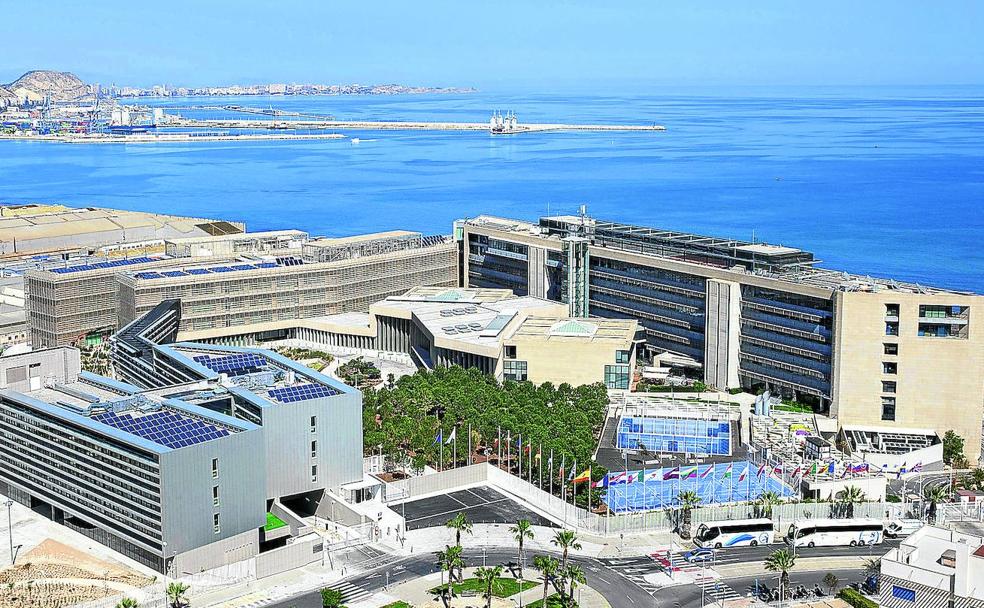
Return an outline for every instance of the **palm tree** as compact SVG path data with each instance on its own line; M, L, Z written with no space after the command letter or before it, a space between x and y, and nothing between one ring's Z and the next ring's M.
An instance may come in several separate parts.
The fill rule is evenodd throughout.
M189 588L187 584L182 583L178 581L174 581L167 586L166 593L170 607L173 608L181 608L187 604L187 600L185 596Z
M472 524L463 512L460 512L451 519L446 522L446 528L455 530L456 546L461 546L461 537L462 533L472 534Z
M869 558L864 561L863 566L863 570L866 578L873 577L876 582L880 576L881 568L881 558Z
M502 566L496 566L492 567L481 567L477 569L475 573L477 578L481 581L484 589L483 595L486 599L486 608L491 608L493 593L493 588L501 577L502 571Z
M139 604L135 599L128 597L124 597L116 604L115 608L138 608Z
M782 499L775 491L763 491L758 497L755 502L756 506L760 512L762 517L771 518L774 507L782 503Z
M559 566L559 562L555 558L545 555L536 555L533 561L534 568L540 571L543 582L543 593L542 608L546 608L550 581L553 576L558 572Z
M847 517L850 518L854 516L854 505L866 502L866 498L865 494L861 488L857 486L851 485L838 492L836 496L838 503L845 506Z
M936 523L937 507L939 503L946 502L950 497L950 491L948 486L942 485L927 487L924 492L924 496L930 503L928 517L930 525Z
M692 525L692 509L696 507L701 501L700 497L695 491L687 490L679 493L677 499L683 514L683 522L680 534L681 538L690 538L690 533Z
M780 573L780 601L783 597L788 587L789 576L789 572L795 565L796 558L788 549L780 549L772 553L765 559L764 564L766 570Z
M581 567L575 564L569 564L564 571L564 579L569 581L568 605L573 605L575 596L574 593L577 585L586 583L585 575Z
M531 522L527 519L519 519L510 529L518 543L519 555L519 578L523 579L524 553L524 541L527 539L533 540L534 536Z
M972 488L979 491L984 490L984 468L977 467L968 474L968 483L974 487Z
M560 547L562 551L561 568L562 571L566 570L567 566L569 550L581 550L581 545L575 532L571 530L564 529L556 531L554 537L551 542L556 546Z

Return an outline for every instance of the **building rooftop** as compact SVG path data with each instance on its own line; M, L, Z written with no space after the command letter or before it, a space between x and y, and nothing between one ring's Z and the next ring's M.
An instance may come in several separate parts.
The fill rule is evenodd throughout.
M596 341L607 340L622 342L631 342L635 337L639 324L634 320L595 318L586 319L564 318L559 319L554 316L541 317L532 315L523 319L509 337L514 340L529 338L544 338L550 340L571 338L575 339Z
M315 239L306 243L307 246L316 247L341 247L361 243L380 240L413 238L422 236L420 232L416 232L401 230L392 230L365 234L341 237L323 237Z
M495 302L516 297L510 289L439 287L418 286L401 295L387 297L386 302L427 302L450 303L469 303L473 304Z
M246 241L268 239L275 239L279 237L291 239L300 239L308 237L308 233L300 230L292 229L279 230L225 234L215 235L206 235L190 237L166 238L164 242L178 244L209 242Z

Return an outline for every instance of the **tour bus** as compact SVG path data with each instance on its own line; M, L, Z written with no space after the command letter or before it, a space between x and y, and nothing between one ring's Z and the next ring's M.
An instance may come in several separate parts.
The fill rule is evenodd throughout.
M884 535L884 525L880 520L855 518L853 519L806 519L796 520L789 528L786 542L797 547L832 546L861 546L882 543Z
M731 520L711 521L702 523L698 526L694 539L695 545L702 547L711 547L716 548L742 546L754 546L774 543L773 522L769 519L741 519L739 520Z

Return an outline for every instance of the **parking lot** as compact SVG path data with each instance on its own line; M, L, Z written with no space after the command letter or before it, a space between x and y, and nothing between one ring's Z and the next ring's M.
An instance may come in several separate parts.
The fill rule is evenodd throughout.
M389 505L395 512L405 514L408 530L438 526L442 526L459 512L464 512L472 523L514 523L519 519L524 518L539 526L555 526L552 522L490 487L478 487L436 496Z

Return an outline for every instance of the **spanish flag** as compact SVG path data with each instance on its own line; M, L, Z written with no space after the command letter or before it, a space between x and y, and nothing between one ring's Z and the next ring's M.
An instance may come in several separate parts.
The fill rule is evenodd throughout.
M582 472L581 474L574 478L573 483L576 484L581 482L590 481L591 477L591 467Z

